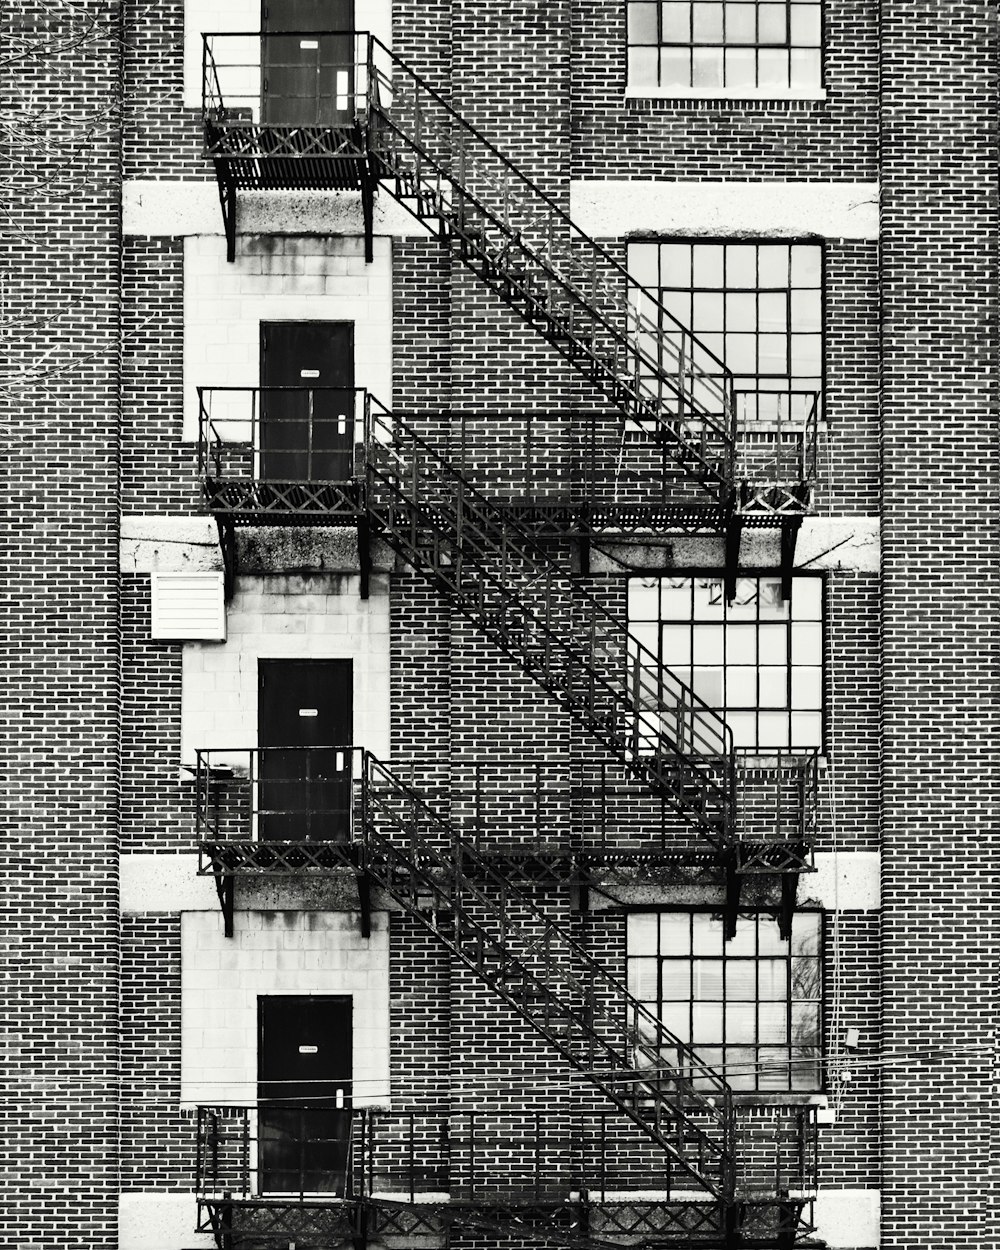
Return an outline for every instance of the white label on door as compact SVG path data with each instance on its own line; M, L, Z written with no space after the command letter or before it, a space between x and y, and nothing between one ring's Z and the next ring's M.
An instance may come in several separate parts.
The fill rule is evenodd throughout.
M318 40L306 39L308 40L300 40L300 49L318 49Z
M314 1045L300 1045L298 1050L300 1054L314 1054L318 1053L318 1047Z
M300 377L305 379L318 378L321 372L317 369L300 369Z
M318 717L318 709L314 708L301 708L297 711L300 717Z

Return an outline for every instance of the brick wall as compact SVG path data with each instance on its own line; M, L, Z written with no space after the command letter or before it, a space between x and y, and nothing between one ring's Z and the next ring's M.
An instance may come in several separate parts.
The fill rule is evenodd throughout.
M120 97L119 8L114 3L56 7L27 1L5 9L2 21L9 56L5 84L13 130L5 141L6 363L4 386L6 512L5 579L8 636L4 678L12 720L6 785L9 815L4 839L5 945L2 1003L9 1096L0 1109L6 1175L0 1240L9 1245L84 1244L97 1250L115 1245L118 933L116 917L119 675L116 567L119 347L118 315L120 158L116 108Z
M883 421L883 858L884 1028L888 1057L883 1079L884 1247L979 1247L988 1236L985 1196L990 1189L990 1050L995 1016L994 981L997 963L996 742L995 656L997 540L997 246L996 9L987 3L949 5L947 23L934 3L900 0L884 10L882 67Z

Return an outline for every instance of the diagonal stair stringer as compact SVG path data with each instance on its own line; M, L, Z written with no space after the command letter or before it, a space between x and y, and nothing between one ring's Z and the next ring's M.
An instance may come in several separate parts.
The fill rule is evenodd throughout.
M525 892L496 870L412 789L366 751L364 763L363 840L358 870L415 918L653 1140L679 1169L717 1201L730 1203L734 1195L734 1114L730 1086L668 1029Z

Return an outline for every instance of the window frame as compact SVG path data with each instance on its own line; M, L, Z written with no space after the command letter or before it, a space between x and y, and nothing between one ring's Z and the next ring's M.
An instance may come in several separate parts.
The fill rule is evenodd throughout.
M662 66L659 55L665 47L688 47L691 52L691 79L694 77L693 53L698 48L746 47L756 52L762 48L777 47L786 50L790 56L794 46L791 42L790 21L785 24L789 34L788 42L781 44L764 44L757 42L744 44L708 43L695 43L692 17L691 40L687 45L663 43L662 38L663 24L662 5L657 4L657 42L653 44L634 44L629 39L629 11L633 4L647 3L651 0L625 0L622 12L622 43L624 59L625 99L718 100L779 102L784 101L823 101L827 99L827 71L828 19L826 0L818 0L820 24L818 45L797 45L806 48L819 47L819 80L807 87L759 85L759 66L756 59L754 69L755 85L733 85L697 86L692 83L662 84ZM634 47L654 47L658 55L657 85L633 82L630 51ZM744 0L754 4L756 11L765 0ZM789 12L793 0L782 0ZM737 0L719 0L724 6ZM725 72L723 57L723 77Z
M716 959L715 955L698 956L694 951L694 929L689 925L690 945L686 955L665 956L660 953L659 918L663 914L713 917L722 926L720 910L709 905L665 903L656 905L632 904L623 907L623 979L631 994L662 1023L661 1007L664 1001L662 994L662 965L672 958L679 964L685 957L692 973L689 996L689 1024L693 1024L693 1008L696 1001L717 1002L722 1006L723 1031L725 1027L726 1001L753 1003L756 1008L761 1002L782 1001L785 1007L786 1041L780 1045L788 1052L788 1073L785 1088L769 1088L755 1083L752 1088L733 1084L726 1072L726 1047L731 1046L756 1050L755 1066L761 1062L759 1052L768 1043L726 1043L724 1030L722 1040L716 1043L680 1038L711 1066L717 1066L705 1052L722 1051L718 1065L719 1074L732 1085L734 1098L755 1102L783 1102L806 1103L829 1090L825 1046L829 1023L827 1002L828 992L826 963L829 934L829 912L821 906L808 906L797 909L796 918L806 915L818 916L816 957L819 980L818 998L799 1000L818 1003L818 1032L816 1060L817 1084L808 1088L793 1089L791 1071L793 1043L792 1007L795 1000L792 990L792 951L778 957L786 963L786 996L782 999L761 999L759 981L753 999L726 999L724 974L723 989L718 999L696 999L694 992L694 967L698 959ZM655 955L633 955L630 950L628 932L629 918L636 915L654 916L657 923L657 950ZM636 995L630 975L630 960L638 958L653 958L656 962L656 1001ZM775 908L745 907L737 911L737 932L752 918L768 917L778 924ZM721 963L749 958L742 953L729 954L733 943L722 939ZM760 956L759 930L755 938L754 963L771 956Z
M752 758L798 758L816 754L822 757L826 752L829 732L828 671L829 630L828 625L828 579L822 571L803 570L793 573L793 603L795 581L818 580L820 584L820 695L818 708L793 709L791 705L791 626L795 622L790 610L786 620L788 643L786 650L787 686L788 702L783 708L764 708L768 711L782 712L786 716L789 732L789 746L761 745L758 722L752 746L735 746L741 756ZM633 619L629 602L629 587L633 581L674 579L695 581L701 579L723 582L723 570L715 568L683 568L633 572L626 577L626 616L629 636L633 637L632 628L637 622ZM820 717L819 742L808 746L791 746L791 716L794 710L817 711ZM686 623L692 634L692 662L685 666L664 659L662 644L664 619L660 600L659 614L655 622L657 631L655 655L660 665L675 673L687 667L693 668L693 630L696 623L693 613ZM739 580L759 579L780 580L773 569L752 567L740 570ZM717 708L702 695L702 699L726 720L731 711L761 711L760 705L752 709L741 706L732 709L724 705ZM729 605L723 599L723 617L729 610ZM649 650L654 649L639 637L639 642ZM759 657L753 667L760 670ZM643 619L642 624L648 625L653 622ZM752 623L759 629L758 618Z
M819 339L820 355L816 389L820 395L819 418L822 422L825 418L822 400L827 388L828 324L827 278L828 274L827 242L826 238L796 236L785 238L754 237L723 235L686 235L649 233L631 236L626 240L625 267L631 280L633 276L629 254L629 248L642 245L653 246L657 248L657 286L644 286L640 281L630 282L628 293L629 299L633 290L646 290L669 311L668 303L664 299L664 291L686 290L693 301L695 293L742 294L755 293L758 300L762 291L769 294L772 288L752 287L695 287L692 276L687 288L663 286L662 247L667 246L684 246L692 248L699 246L751 246L758 250L758 273L760 248L782 246L790 248L798 246L819 249ZM792 287L789 274L789 284L785 289L788 314L785 336L788 343L789 393L795 389L791 368L791 337L794 331L791 315L791 297L795 290L813 289ZM774 424L773 418L743 417L739 420L749 429L767 429ZM725 364L736 379L751 377L733 368L725 358L725 349L716 351L710 344L706 347ZM737 386L737 395L781 392L753 392ZM701 340L692 320L686 329ZM753 335L758 340L761 332L759 318ZM756 373L756 379L769 376ZM795 418L785 418L791 424ZM809 390L808 386L797 389Z

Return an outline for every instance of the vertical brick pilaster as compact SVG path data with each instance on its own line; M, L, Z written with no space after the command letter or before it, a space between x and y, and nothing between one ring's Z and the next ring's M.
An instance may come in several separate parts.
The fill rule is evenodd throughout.
M997 614L997 115L996 4L888 0L884 3L882 84L884 701L883 840L884 1175L882 1244L886 1247L980 1247L996 1235L988 1214L991 1011L997 955L997 744L995 643Z

